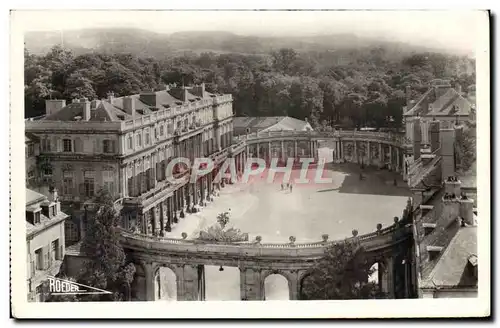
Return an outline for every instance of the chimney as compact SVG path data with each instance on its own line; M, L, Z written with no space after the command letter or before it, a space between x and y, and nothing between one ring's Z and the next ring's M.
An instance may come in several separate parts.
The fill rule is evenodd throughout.
M46 116L51 115L57 112L66 106L66 100L60 99L62 100L56 99L55 100L49 99L51 100L47 99L49 100L45 100L46 112Z
M457 82L455 86L455 90L456 90L458 94L462 95L462 88L461 84Z
M133 98L134 97L128 96L123 98L123 107L124 111L134 117L136 112L135 109L135 102Z
M192 88L192 93L197 96L201 98L204 98L205 96L205 83L201 83L200 85L196 85L196 86Z
M438 149L440 145L439 136L440 138L440 132L439 134L440 126L440 122L435 120L434 120L429 123L430 138L431 150L432 153Z
M183 98L183 102L188 102L188 92L187 88L183 87L182 94Z
M80 104L82 107L82 113L83 121L89 121L91 118L91 103L85 98L83 99L81 99Z
M461 194L459 202L460 202L459 209L460 216L464 221L467 225L475 225L473 209L474 201L468 197L464 194Z
M440 139L441 151L440 151L442 159L441 162L442 176L442 180L444 180L451 176L455 176L455 164L454 155L455 151L454 146L454 129L440 129Z
M418 117L414 119L413 128L413 152L414 160L416 161L420 158L421 146L421 136L420 117L419 119Z

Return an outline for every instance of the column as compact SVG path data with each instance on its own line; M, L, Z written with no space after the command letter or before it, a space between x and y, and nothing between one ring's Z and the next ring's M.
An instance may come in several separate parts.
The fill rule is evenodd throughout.
M183 301L197 301L198 299L199 288L198 283L198 269L196 265L183 265L178 272L177 281L178 279L178 287L178 300Z
M151 170L153 173L153 188L155 188L157 184L157 174L156 170L157 170L156 164L158 161L158 152L156 151L151 154L151 159L150 164Z
M400 157L399 148L396 148L396 172L399 172L400 170Z
M152 233L155 237L158 233L159 235L159 228L158 230L159 224L159 218L157 210L157 206L155 206L149 211L151 211L152 219Z
M256 146L256 150L257 148L256 153L256 157L259 158L260 158L260 143L257 143Z
M389 146L389 161L391 170L393 169L393 165L392 152L392 147L389 143L388 148Z
M384 154L382 152L382 145L379 141L378 147L379 145L379 159L380 165L378 166L384 166L385 162L384 164Z
M242 300L250 301L253 300L264 300L263 286L263 282L261 279L261 275L259 271L251 268L240 268L240 293Z
M167 198L165 202L164 202L166 206L166 222L165 229L168 233L169 232L171 231L172 219L171 206L170 202L171 197Z
M368 163L366 164L371 165L371 146L370 141L367 141L367 155Z
M178 210L177 205L176 196L177 198L177 191L174 191L173 195L170 199L171 203L171 210L173 214L173 221L174 223L178 223L177 210Z
M340 143L341 155L342 162L346 161L345 160L344 144L341 139Z
M360 162L358 160L357 143L356 139L353 140L354 146L354 155L353 153L354 161L352 161L356 163Z
M131 180L132 185L131 189L132 195L128 195L134 198L137 194L136 190L137 188L137 174L136 165L136 161L132 161L132 166L133 164L132 171L132 182Z
M155 301L154 289L155 279L153 267L153 264L150 262L143 262L142 264L144 271L145 284L146 288L146 300L149 301Z
M393 299L394 297L394 274L393 258L387 258L385 265L384 265L381 284L381 291L386 294L388 298Z
M297 158L298 157L297 144L297 140L294 140L294 158Z
M160 205L160 236L162 236L162 238L165 234L165 228L166 224L165 219L166 219L164 202L161 202Z
M284 142L285 141L281 140L281 154L280 158L283 162L285 159L284 146Z
M122 197L127 197L128 195L128 190L127 186L128 182L128 173L127 175L128 168L126 164L124 168L123 166L121 169L121 174L122 180L121 187L122 189L120 195L121 193Z
M268 160L270 163L272 154L271 151L271 142L268 142Z
M205 177L201 177L200 179L201 187L201 191L200 189L201 194L200 205L203 205L205 201Z

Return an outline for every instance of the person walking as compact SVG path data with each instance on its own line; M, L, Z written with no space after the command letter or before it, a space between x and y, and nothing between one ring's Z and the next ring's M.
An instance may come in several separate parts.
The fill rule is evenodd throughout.
M291 194L293 190L293 187L291 183L290 183L289 187L290 191Z

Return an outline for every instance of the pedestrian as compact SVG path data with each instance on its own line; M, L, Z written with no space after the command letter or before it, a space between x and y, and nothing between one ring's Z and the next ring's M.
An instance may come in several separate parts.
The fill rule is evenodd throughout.
M281 187L282 192L284 190L284 186L282 182Z
M291 183L290 185L290 193L292 193L293 188Z

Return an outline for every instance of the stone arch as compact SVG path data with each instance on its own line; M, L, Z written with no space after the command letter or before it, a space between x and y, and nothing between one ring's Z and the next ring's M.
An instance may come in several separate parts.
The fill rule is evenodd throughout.
M293 278L290 273L283 270L275 269L270 269L272 270L267 270L263 271L261 283L262 283L262 289L264 297L265 300L266 298L266 287L265 289L266 280L268 277L274 275L283 277L286 281L288 290L288 296L289 300L293 299Z
M176 301L178 299L179 287L179 275L178 268L168 263L159 263L153 267L153 271L155 299L156 300Z
M305 299L303 292L304 281L305 282L306 282L308 278L312 275L314 271L313 269L309 269L309 270L302 272L299 276L299 299Z

